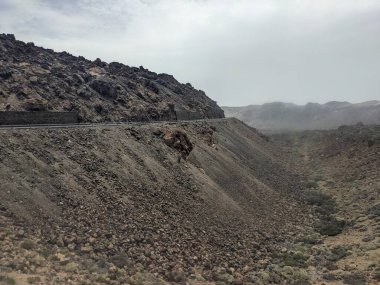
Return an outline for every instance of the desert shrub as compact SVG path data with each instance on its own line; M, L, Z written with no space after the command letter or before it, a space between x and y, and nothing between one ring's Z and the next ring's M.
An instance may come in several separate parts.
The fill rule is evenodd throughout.
M353 272L355 273L348 274L343 276L343 281L345 284L354 285L366 285L367 283L366 276L365 278L364 274L357 272Z
M306 244L314 245L318 243L319 242L318 235L314 233L310 233L312 234L306 234L299 239L299 240L297 241L302 242Z
M25 249L28 250L32 250L35 246L34 242L33 242L29 240L26 240L22 242L20 246Z
M336 203L335 199L330 196L320 192L312 190L305 193L305 198L306 202L310 205L317 206L316 211L319 216L320 220L319 224L317 226L318 232L324 235L333 236L341 233L346 223L345 221L336 219L333 214L337 212Z
M322 217L318 225L317 224L317 228L320 234L330 236L334 236L340 234L343 230L344 227L346 223L344 220L339 220L334 217L330 215L331 216L326 216Z
M39 283L41 282L41 278L37 276L38 277L29 277L27 278L27 282L30 284L34 284Z
M313 205L320 206L330 199L331 198L327 195L317 191L307 191L305 197L306 195L306 200L308 204Z
M308 260L308 256L303 253L299 251L295 252L291 251L290 252L278 253L273 254L273 257L286 266L293 267L299 267L303 268L307 267L306 261Z
M140 272L129 278L129 283L132 285L138 285L151 284L155 284L159 285L163 284L157 277L150 273L144 272Z
M123 277L127 275L127 272L123 269L118 268L116 272L115 273L115 274L118 278Z
M380 204L377 204L373 206L368 210L368 214L370 218L380 217Z
M52 255L52 250L48 248L44 248L38 251L38 253L46 259L50 256Z
M325 178L321 175L316 175L314 178L315 183L316 182L325 180L323 179Z
M372 275L373 279L377 280L375 281L380 281L380 269L378 269L374 271Z
M72 272L76 272L78 268L78 264L74 263L75 262L71 262L67 264L66 264L64 268L64 271L72 273Z
M100 283L107 283L107 278L108 276L104 274L97 276L96 281Z
M331 255L327 258L331 261L337 261L349 255L350 254L349 251L348 247L339 245L334 247L331 250Z
M12 278L8 276L0 275L0 283L2 283L8 285L15 285L16 283L15 279Z
M343 182L350 183L356 182L354 181L357 180L357 177L353 176L350 176L346 177L344 180L343 178Z
M310 189L313 188L318 188L318 183L315 181L308 181L305 185L305 187Z
M114 255L110 258L110 262L111 262L115 265L120 268L122 268L127 265L128 265L128 256L126 254L122 253Z
M310 205L317 206L317 212L321 215L329 215L336 212L336 203L334 199L330 196L317 191L307 191L305 195L306 202Z
M294 272L292 277L290 281L290 284L293 285L307 285L311 284L310 279L310 278L305 270L299 270Z
M338 269L338 267L336 263L332 261L328 260L327 261L327 257L325 261L324 260L324 265L328 270L333 271Z
M330 281L337 281L339 279L338 276L337 276L334 274L330 272L323 274L323 279Z

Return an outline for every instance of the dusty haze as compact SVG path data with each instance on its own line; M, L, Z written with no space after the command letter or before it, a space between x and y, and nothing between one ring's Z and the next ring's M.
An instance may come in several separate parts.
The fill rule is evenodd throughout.
M235 117L260 130L273 131L306 130L316 130L333 129L343 125L351 125L359 123L366 124L380 124L380 101L370 101L354 104L347 102L341 102L333 101L324 104L310 103L301 106L289 103L277 102L269 103L261 105L252 105L241 107L223 107L226 117Z

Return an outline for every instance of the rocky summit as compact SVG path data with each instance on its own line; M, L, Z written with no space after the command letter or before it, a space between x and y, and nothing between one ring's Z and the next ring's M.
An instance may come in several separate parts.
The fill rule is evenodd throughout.
M169 120L177 119L178 113L187 118L224 118L224 111L201 90L197 90L189 83L181 84L171 75L154 73L142 67L131 67L117 62L107 63L99 59L92 61L88 60L81 56L77 57L65 52L56 52L36 46L32 43L26 43L16 40L14 35L0 33L0 110L5 111L77 111L81 122L122 121Z

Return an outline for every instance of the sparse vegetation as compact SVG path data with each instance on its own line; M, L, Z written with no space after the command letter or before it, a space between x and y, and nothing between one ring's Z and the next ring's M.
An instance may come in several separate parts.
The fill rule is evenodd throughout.
M294 267L298 267L303 268L307 267L306 261L307 261L309 257L304 253L299 251L294 252L292 251L286 251L288 252L283 252L274 254L274 258L276 259L285 266Z
M331 250L331 254L328 258L328 260L333 261L337 261L349 255L350 254L349 250L350 249L346 246L339 245L334 247Z
M74 263L75 262L71 262L67 264L66 264L64 268L65 271L68 272L73 272L77 271L78 267L78 264Z
M343 220L339 220L336 218L332 216L326 216L321 218L320 222L317 226L317 228L320 234L330 236L334 236L340 234L343 230L344 226L345 228L346 222Z
M377 280L375 281L380 281L380 268L379 268L375 270L372 275L373 279Z
M301 239L300 237L299 242L304 242L302 243L313 245L317 244L319 240L318 235L317 233L308 233L310 234L305 234Z
M37 252L46 259L50 256L52 255L52 251L51 250L47 248L44 248L39 251Z
M317 228L320 234L324 235L333 236L341 233L346 223L344 220L340 220L332 215L337 212L336 201L330 196L320 192L312 190L305 193L305 199L309 205L317 206L316 210L320 218L320 222L318 223Z
M343 281L345 284L352 285L365 285L367 282L366 278L364 274L359 272L353 272L355 273L348 274L343 276Z
M291 279L290 282L291 285L307 285L311 284L309 275L307 273L305 270L295 270L293 274Z
M27 278L27 282L30 284L34 284L39 283L41 282L41 278L37 276L35 277L29 277Z
M306 202L310 205L317 206L317 212L321 215L325 216L330 215L336 212L336 203L334 199L330 196L320 192L319 191L311 190L312 191L307 191L305 195Z
M325 180L323 179L325 178L321 175L316 175L314 178L315 183L316 182Z
M339 279L336 275L330 272L329 273L323 274L323 278L326 280L331 281L335 281Z
M2 283L6 285L15 285L16 283L15 279L8 276L2 275L0 275L0 284Z
M314 188L318 188L318 183L315 181L308 181L305 185L305 187L309 189Z
M29 240L26 240L22 242L20 246L25 249L27 250L31 250L34 249L35 245L33 241Z
M380 204L377 204L373 206L368 210L369 219L370 218L374 219L372 218L380 217Z
M118 254L117 254L112 257L111 257L110 261L115 265L120 268L122 268L128 264L128 256L126 254L122 253Z

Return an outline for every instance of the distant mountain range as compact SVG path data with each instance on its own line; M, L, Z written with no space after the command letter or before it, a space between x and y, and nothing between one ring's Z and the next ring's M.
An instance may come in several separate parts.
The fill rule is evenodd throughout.
M343 125L351 125L360 122L364 124L380 124L380 101L377 100L354 104L347 102L340 102L334 101L323 104L313 103L309 103L305 105L298 105L290 103L276 102L259 105L252 105L240 107L223 107L226 117L235 117L256 128L263 130L277 131L286 130L304 130L327 129L333 129Z

